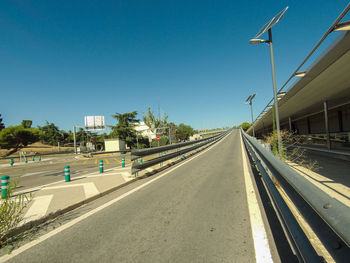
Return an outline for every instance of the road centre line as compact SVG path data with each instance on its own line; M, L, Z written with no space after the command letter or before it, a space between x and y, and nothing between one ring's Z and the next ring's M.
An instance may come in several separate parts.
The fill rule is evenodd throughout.
M240 132L240 137L241 147L243 166L243 170L245 182L248 207L249 214L255 253L256 262L263 263L269 262L273 263L272 257L267 236L263 221L257 199L248 167L248 161L246 155L245 149L243 145L242 135Z
M85 219L112 205L117 202L126 197L132 194L154 182L162 178L176 169L184 165L200 156L213 148L221 143L228 138L228 134L227 136L217 143L211 146L205 150L191 158L184 161L175 167L158 176L131 190L108 202L90 211L85 214L80 216L42 236L37 239L30 242L15 250L10 254L5 255L0 258L0 263L5 262L20 254L36 245L65 230Z

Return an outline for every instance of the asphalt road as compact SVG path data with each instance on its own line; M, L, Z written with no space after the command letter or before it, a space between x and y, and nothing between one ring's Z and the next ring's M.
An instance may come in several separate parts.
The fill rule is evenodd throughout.
M116 154L112 156L96 156L93 158L79 158L77 159L75 155L67 155L55 157L49 156L42 156L42 161L38 161L32 162L30 158L28 164L20 163L16 163L12 168L8 163L1 162L0 167L0 176L5 175L9 175L12 181L18 181L16 191L21 191L38 186L56 182L64 180L64 168L66 165L70 165L71 177L72 178L86 174L99 171L99 160L104 160L104 170L120 166L121 166L121 154ZM126 164L130 164L130 159L128 155L126 155Z
M188 262L255 262L255 253L253 241L244 180L241 147L238 131L235 131L206 152L179 166L146 186L71 226L12 258L7 262Z

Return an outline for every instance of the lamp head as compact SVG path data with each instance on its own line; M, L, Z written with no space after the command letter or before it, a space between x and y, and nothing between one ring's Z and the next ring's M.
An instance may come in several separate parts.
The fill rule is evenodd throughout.
M305 76L307 72L306 71L302 71L300 72L296 72L294 75L294 76L299 77L304 77Z
M339 24L335 26L334 31L349 31L350 29L350 21L345 21L347 22L339 23Z
M255 39L251 39L250 42L249 40L250 44L256 44L265 43L269 43L269 40L257 39L253 38Z

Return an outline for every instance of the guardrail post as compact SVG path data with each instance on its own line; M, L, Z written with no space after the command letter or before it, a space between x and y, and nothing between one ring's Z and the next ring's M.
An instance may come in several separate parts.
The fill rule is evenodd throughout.
M8 191L8 187L10 176L6 175L1 177L1 188L2 198L6 198L8 197L7 195Z
M10 165L13 166L14 164L14 158L11 158L10 161Z
M125 158L126 157L122 156L122 167L125 167Z
M99 172L102 173L104 172L103 161L104 160L100 160L99 163Z
M71 181L70 176L70 166L68 165L66 165L64 170L65 172L65 182L67 182Z

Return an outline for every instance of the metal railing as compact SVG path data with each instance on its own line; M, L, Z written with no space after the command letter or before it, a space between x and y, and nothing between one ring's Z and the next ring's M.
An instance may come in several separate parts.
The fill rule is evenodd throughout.
M132 175L142 170L171 159L192 151L198 149L207 145L214 142L218 141L230 132L230 130L217 135L202 139L198 140L180 143L151 148L143 149L135 149L131 150L131 161L134 161L131 168ZM143 157L152 155L170 150L177 150L177 151L145 161L141 163L137 162L138 159ZM184 147L187 148L180 149Z
M282 181L287 183L295 192L298 196L304 200L322 222L325 227L329 227L329 231L335 236L339 237L339 243L344 242L343 249L349 252L350 238L350 208L338 200L328 195L308 180L302 176L285 163L275 156L262 145L254 138L248 135L242 131L244 142L262 177L269 193L273 200L291 239L296 248L299 259L305 262L320 262L320 258L317 255L306 236L277 189L269 174L270 174L283 186Z

